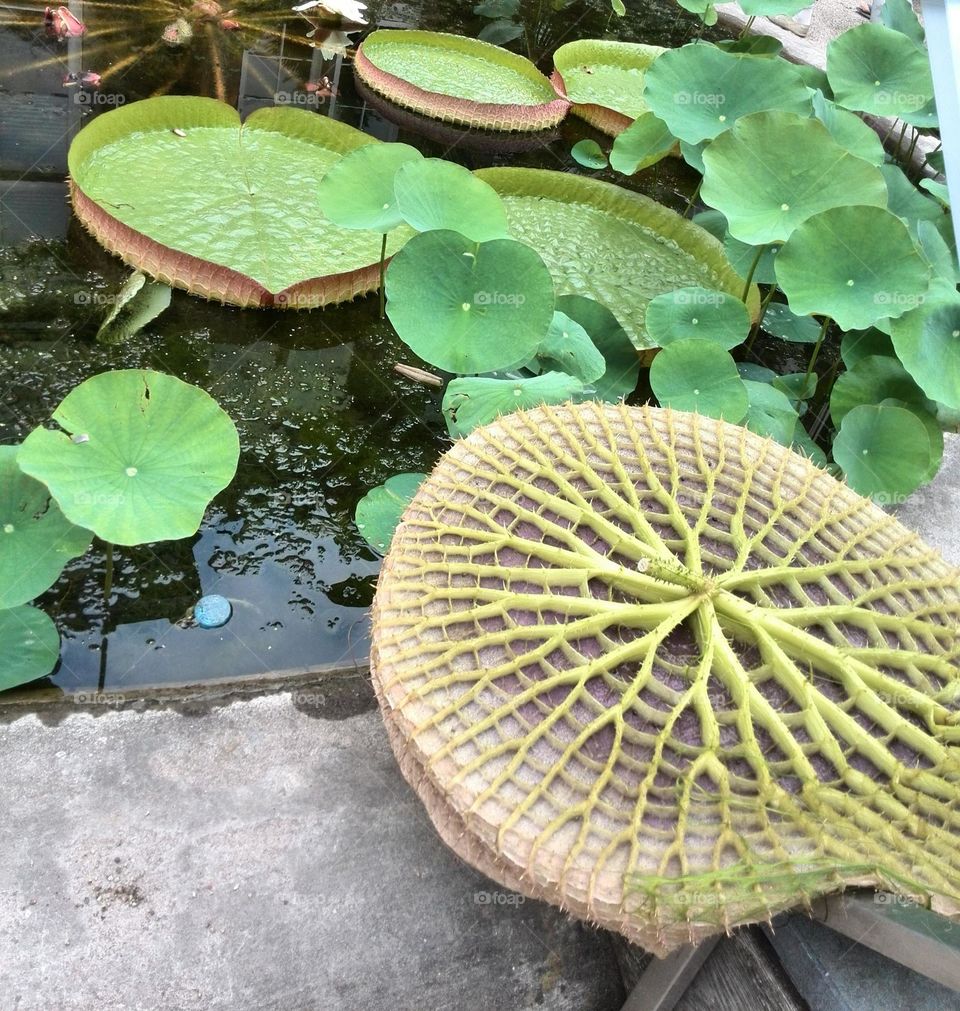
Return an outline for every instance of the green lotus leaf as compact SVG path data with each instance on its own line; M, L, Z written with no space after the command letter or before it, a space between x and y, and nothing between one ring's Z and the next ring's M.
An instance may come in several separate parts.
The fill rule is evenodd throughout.
M702 175L705 169L702 155L708 141L702 142L698 144L689 144L684 141L680 141L679 144L681 155L686 163L697 171Z
M317 189L320 208L325 217L340 227L386 233L403 224L404 217L399 208L394 186L395 177L402 166L412 161L423 161L423 156L417 149L404 144L379 144L359 148L345 155L324 174Z
M550 272L532 247L509 238L476 243L449 229L421 233L410 240L393 259L386 273L387 314L403 341L425 361L447 371L460 374L488 372L519 365L532 357L552 320L555 297Z
M698 338L689 338L672 343L658 353L651 364L649 378L651 388L661 405L733 422L740 422L747 413L748 399L746 387L738 372L736 364L728 352L715 342Z
M772 381L772 385L781 391L793 401L807 400L813 397L818 387L819 379L816 373L798 372L777 375Z
M29 606L19 606L0 611L0 656L4 657L0 671L0 691L4 691L43 677L51 672L56 665L59 657L59 635L53 621L44 612Z
M910 0L885 0L879 11L881 23L888 28L902 33L907 36L918 45L923 45L925 40L925 33Z
M883 887L954 915L960 906L960 854L952 805L960 763L955 722L960 626L960 573L901 523L792 451L739 427L680 412L588 403L511 413L453 445L418 492L398 527L373 606L371 677L400 766L447 845L492 879L616 931L659 955L788 909L852 885Z
M920 484L925 484L935 477L941 466L944 448L944 435L937 415L916 405L891 398L880 401L880 406L893 406L908 410L924 424L929 440L930 457L928 467L920 479Z
M879 167L884 165L886 157L882 142L876 132L858 116L824 97L818 90L812 97L814 114L825 126L835 141L852 154L871 164Z
M665 50L661 47L621 42L584 39L568 43L557 49L554 55L554 84L573 102L572 111L604 133L615 135L648 110L643 96L645 75L652 64Z
M832 208L810 218L799 226L781 250L776 260L776 274L792 310L799 315L815 313L828 315L844 329L864 329L883 319L898 317L920 302L929 285L930 269L918 252L904 223L889 211L876 207L852 206Z
M648 335L662 347L689 338L700 338L710 340L726 350L736 347L746 339L750 328L750 316L743 302L729 294L700 287L687 287L659 295L649 303L645 319Z
M806 457L819 467L828 467L827 458L823 449L814 442L798 417L792 438L791 447L798 453Z
M542 370L567 373L585 384L591 384L602 376L607 366L603 356L585 329L578 323L560 311L555 311L549 327L536 352L536 358Z
M449 383L443 399L442 408L450 435L456 438L467 435L476 428L492 421L499 416L518 410L546 404L560 404L584 395L584 384L576 378L562 372L547 372L541 375L527 378L497 379L482 377L457 378Z
M907 178L901 168L895 165L890 164L880 167L888 190L887 208L894 214L908 222L923 220L937 221L944 217L943 209L938 203L922 194Z
M934 276L955 285L960 281L960 273L955 252L946 241L934 222L921 219L917 224L917 235L922 254L933 270Z
M168 308L172 298L172 291L166 284L148 283L143 273L134 272L121 286L108 313L96 334L96 340L103 344L120 344L127 341Z
M523 35L524 29L522 25L511 20L500 19L485 26L478 35L478 40L496 45L503 45Z
M791 17L809 5L808 0L741 0L740 7L748 17L765 16L775 15Z
M636 351L620 323L609 309L592 299L577 295L563 295L556 299L556 309L583 327L603 356L605 363L605 372L591 383L594 399L615 402L629 395L636 389L640 370L640 362Z
M515 16L518 12L520 4L518 0L485 0L473 8L474 13L481 16L491 18L509 18Z
M846 108L882 116L896 117L919 110L933 98L933 85L926 51L905 35L879 24L868 23L846 31L829 42L827 49L827 75L837 103Z
M74 137L68 158L73 206L78 218L106 248L139 270L166 284L242 306L307 308L347 299L378 287L381 236L374 232L344 230L316 212L313 198L321 179L347 151L380 145L373 138L329 118L288 107L256 110L241 126L237 111L223 103L199 97L165 96L128 104L97 116ZM390 256L410 233L399 229L387 242Z
M951 205L949 189L946 184L933 179L923 178L919 183L920 187L933 195L943 208L949 209Z
M897 359L880 354L859 358L856 364L838 377L831 392L830 411L834 424L839 426L849 411L860 405L873 405L890 398L923 408L927 402L924 393Z
M752 245L785 241L802 222L821 211L851 204L886 206L887 190L878 168L854 156L835 141L821 121L781 111L759 113L746 117L704 150L705 173L701 194L703 201L725 214L731 236Z
M580 294L609 307L637 349L654 347L643 323L648 301L662 292L697 285L742 296L743 281L730 266L719 243L704 230L652 200L618 186L581 175L523 168L480 169L478 176L491 184L505 203L512 236L537 249L551 271L558 294ZM758 312L759 296L753 285L746 301L752 317Z
M664 123L650 111L638 117L635 121L616 137L610 155L610 165L617 171L627 175L631 175L658 162L668 155L676 145L676 140Z
M777 377L777 373L773 370L765 366L760 365L754 362L738 362L737 365L738 372L743 379L755 382L766 383L771 383Z
M729 261L738 275L746 277L753 266L758 247L753 246L733 238L728 231L726 218L720 211L708 209L695 215L692 220L708 231L722 242ZM765 248L754 268L753 279L755 283L776 284L774 265L775 258L781 247L777 244L773 244Z
M892 342L900 361L910 376L929 398L954 409L960 409L960 297L954 284L939 279L934 281L924 303L893 322L891 329Z
M207 393L174 377L153 371L133 369L101 373L83 382L68 394L51 416L62 430L36 429L27 437L17 455L18 466L27 474L46 485L67 519L113 544L132 545L191 536L197 531L208 503L232 480L238 463L239 441L234 423Z
M407 30L378 30L369 35L357 50L353 68L361 81L374 91L401 106L441 120L498 131L536 131L556 125L565 116L570 104L558 96L549 82L531 62L492 43L450 34Z
M851 369L863 358L874 355L896 356L890 337L886 334L874 328L869 328L865 330L849 330L842 335L840 351L842 360L847 369Z
M783 49L783 42L771 36L749 34L742 38L726 39L715 42L717 47L729 53L736 53L763 58L774 58L780 55Z
M688 11L697 15L705 27L711 27L717 23L718 19L718 12L712 0L677 0L679 6Z
M937 128L939 125L939 119L937 111L935 99L931 99L928 103L918 110L913 112L904 112L899 115L900 120L918 128L923 129Z
M913 412L900 407L861 404L846 414L833 443L833 456L842 469L851 488L882 503L890 503L910 494L923 483L930 466L930 441L925 425Z
M771 335L790 342L799 343L814 344L818 341L820 332L820 325L817 320L810 316L799 316L793 313L786 304L770 302L763 317L763 329Z
M576 143L571 150L571 155L576 162L586 168L598 170L606 167L608 163L607 157L598 143L590 139L585 139Z
M476 242L505 237L508 233L506 214L497 193L469 170L457 164L439 159L420 159L401 165L392 181L399 213L408 225L421 232L431 230L453 230Z
M750 430L759 435L769 437L785 446L791 446L798 419L797 412L787 395L781 390L767 383L744 380L748 401L747 411L742 423Z
M91 537L90 531L74 525L65 518L45 486L22 472L16 461L18 447L3 445L0 449L0 570L0 611L20 605L37 597L56 582L64 566L70 559L80 556L89 548Z
M692 145L713 138L732 128L740 118L758 112L774 109L809 117L812 107L808 90L799 76L786 61L761 59L728 53L708 44L690 44L663 54L647 72L644 96L650 109L665 122L674 136Z
M355 522L359 531L370 546L379 553L387 553L395 530L405 509L426 477L424 473L412 473L408 472L392 476L383 484L372 489L363 496L356 507Z

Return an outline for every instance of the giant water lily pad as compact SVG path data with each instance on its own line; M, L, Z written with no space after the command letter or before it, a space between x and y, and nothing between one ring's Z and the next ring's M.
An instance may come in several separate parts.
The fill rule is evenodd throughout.
M692 145L716 137L732 127L740 117L762 111L775 109L800 115L809 115L812 109L809 93L800 75L785 60L756 58L748 55L728 53L714 46L705 44L690 44L662 55L647 73L644 97L650 108L680 140Z
M23 473L16 461L18 446L0 446L0 610L23 604L40 595L54 583L69 560L83 554L90 545L91 537L90 531L74 525L67 520L44 485Z
M704 151L705 172L701 195L705 202L725 214L731 236L743 242L759 245L786 240L795 228L810 216L831 207L853 204L886 206L887 189L879 168L853 155L833 139L825 125L818 120L785 112L762 112L744 118L729 131L711 143Z
M0 655L4 659L0 669L0 691L5 691L49 674L56 664L59 656L59 635L53 621L43 612L31 606L19 606L0 611Z
M555 72L552 79L557 88L573 102L572 111L598 129L610 135L617 135L649 108L643 96L646 71L665 50L661 47L612 41L592 40L579 40L561 46L554 54Z
M512 235L537 249L551 271L558 294L581 294L602 303L613 312L636 347L644 350L656 346L647 334L644 322L648 302L659 293L696 285L741 296L744 282L730 265L719 242L706 231L667 208L639 194L602 181L548 170L496 168L480 170L477 175L498 190L506 208ZM753 286L747 302L752 318L756 316L760 297Z
M373 610L372 678L398 760L441 835L460 856L499 882L616 931L659 954L854 884L886 888L950 914L960 913L960 849L953 801L960 764L958 737L960 574L898 521L792 451L741 428L676 411L591 404L515 413L473 433L449 450L408 507L382 571Z
M186 537L196 533L207 505L233 478L239 457L239 439L233 422L207 393L174 377L147 370L132 369L101 373L80 384L68 394L51 416L61 429L36 428L25 440L16 458L22 470L47 486L69 521L90 530L109 543L129 545Z
M320 180L344 153L379 142L344 124L300 110L281 108L258 109L241 125L237 110L210 98L164 96L126 105L97 117L76 135L69 152L72 201L78 218L106 248L151 277L202 296L239 305L307 308L348 299L379 286L380 233L342 229L318 213L315 194ZM388 240L387 253L392 255L410 233L400 228Z
M548 80L527 60L496 45L456 35L423 31L378 30L367 37L357 51L354 71L368 87L403 107L449 122L499 131L536 131L558 124L567 112L570 103L558 95Z

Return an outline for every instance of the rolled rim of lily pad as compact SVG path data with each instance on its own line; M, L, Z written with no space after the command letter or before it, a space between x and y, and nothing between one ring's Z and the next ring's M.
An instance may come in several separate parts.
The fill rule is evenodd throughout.
M405 510L382 568L374 603L371 663L374 687L399 764L447 844L491 879L623 935L658 955L853 885L883 887L953 917L960 913L960 814L955 804L960 758L958 739L960 573L898 521L804 458L741 427L683 412L590 402L516 412L472 433L449 449Z
M353 82L358 95L364 102L392 123L426 138L449 147L495 153L516 153L538 150L559 138L561 132L557 126L537 131L497 131L459 125L421 114L390 100L372 89L357 74Z
M462 125L503 132L544 130L557 125L567 113L570 103L556 92L550 81L528 60L496 45L457 35L425 31L384 29L374 32L358 47L354 63L356 74L367 86L395 103L427 116ZM527 92L529 101L516 102L476 101L469 95L483 90L469 84L471 66L500 79L496 84L497 90L504 89L512 82ZM438 67L438 57L453 56L463 62L459 72L452 70L446 78ZM384 64L396 70L402 66L407 77L391 72Z
M541 169L496 167L475 170L477 177L490 184L505 201L512 235L536 248L552 273L558 294L580 294L596 299L613 312L638 350L645 351L657 346L647 335L643 324L648 298L689 285L700 285L742 297L744 281L730 264L721 242L700 227L667 207L643 195L611 183L577 174ZM759 315L759 288L752 283L746 301L752 321ZM671 277L664 266L671 256L683 273ZM638 241L649 240L656 248L645 256Z
M598 66L606 73L622 73L625 84L633 76L638 76L640 84L643 74L660 54L666 51L663 47L634 43L626 43L608 40L578 40L559 47L554 55L555 69L550 79L558 93L564 95L572 102L571 111L597 129L610 136L616 136L628 127L646 108L646 104L636 110L617 108L597 102L578 101L572 74L578 70L588 70L592 73ZM564 73L571 79L569 89Z
M218 100L189 96L163 96L119 107L95 118L77 134L69 149L69 191L74 211L83 226L107 249L129 265L166 284L206 298L242 307L310 309L345 301L379 288L379 257L360 267L309 278L274 293L250 275L170 246L127 224L84 191L81 180L85 165L111 143L143 131L142 107L150 103L150 131L186 131L211 127L274 130L342 154L378 140L347 125L299 110L276 108L257 110L241 126L238 112Z

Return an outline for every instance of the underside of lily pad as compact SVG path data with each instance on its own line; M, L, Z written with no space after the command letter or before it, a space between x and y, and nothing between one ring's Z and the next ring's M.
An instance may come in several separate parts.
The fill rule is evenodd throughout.
M168 96L132 103L97 117L75 137L69 152L70 190L75 214L102 245L136 268L161 281L205 297L242 306L308 309L346 300L379 287L380 234L339 228L318 213L313 196L320 178L346 152L378 141L344 124L300 110L281 108L258 109L241 125L238 113L226 104L207 98ZM387 254L392 255L411 233L399 228L388 239Z
M491 168L476 171L476 175L498 190L506 208L512 236L535 247L552 273L558 295L577 294L598 300L613 312L636 347L643 351L657 346L647 334L644 320L649 301L658 295L691 285L728 292L740 299L745 284L728 261L721 243L699 226L645 196L610 183L570 173L524 168ZM759 308L759 292L753 284L746 302L754 320Z
M462 125L497 131L539 131L555 126L563 119L571 105L529 61L500 47L463 36L423 31L378 30L369 36L356 51L355 73L367 86L393 102L427 116Z
M571 111L604 133L615 136L624 130L648 108L643 96L645 72L659 55L665 51L662 47L602 40L579 40L560 47L554 55L555 70L551 78L555 87L573 103Z
M449 450L407 508L384 564L374 603L373 681L400 764L447 844L494 880L612 929L658 954L852 885L881 886L952 916L960 910L960 753L958 749L960 573L896 520L799 455L734 425L667 410L588 403L515 413L473 433Z

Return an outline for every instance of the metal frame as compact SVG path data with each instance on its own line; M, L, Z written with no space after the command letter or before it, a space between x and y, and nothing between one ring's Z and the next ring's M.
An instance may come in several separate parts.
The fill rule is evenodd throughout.
M960 923L955 923L915 903L886 892L841 894L817 899L810 912L813 919L886 957L947 987L960 991ZM686 945L663 959L653 959L644 971L620 1011L671 1011L692 982L722 936L707 938L697 946Z

